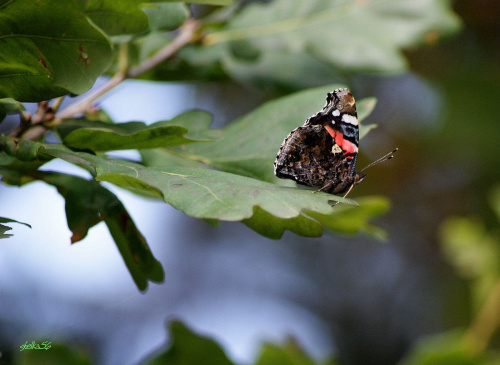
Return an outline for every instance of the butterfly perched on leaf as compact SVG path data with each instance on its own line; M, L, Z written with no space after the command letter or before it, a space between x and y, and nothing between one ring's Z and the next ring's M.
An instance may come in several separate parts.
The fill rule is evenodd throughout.
M355 99L350 91L344 87L327 94L327 101L323 109L306 120L304 124L290 132L281 145L274 164L274 172L277 177L293 180L300 184L315 188L326 193L347 195L353 187L361 182L367 176L362 172L355 171L358 152L359 138L359 122L357 116ZM375 163L392 158L394 151L378 160Z

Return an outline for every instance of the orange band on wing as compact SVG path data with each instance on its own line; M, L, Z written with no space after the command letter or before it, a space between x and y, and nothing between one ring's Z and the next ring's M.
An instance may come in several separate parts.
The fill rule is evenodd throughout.
M325 128L332 137L334 137L334 136L336 132L328 125L324 126Z
M337 145L343 150L344 154L355 153L357 153L358 149L356 145L353 143L345 139L341 133L332 129L328 124L325 128L332 137ZM352 158L352 156L345 156L348 158Z

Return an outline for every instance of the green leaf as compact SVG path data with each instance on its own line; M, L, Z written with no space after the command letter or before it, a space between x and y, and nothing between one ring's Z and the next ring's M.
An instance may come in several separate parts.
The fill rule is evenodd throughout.
M0 150L5 152L5 154L0 155L0 161L7 165L13 162L8 156L15 157L18 161L28 162L42 160L48 161L52 158L49 156L40 156L39 152L43 146L39 144L26 140L20 140L7 137L3 135L0 135Z
M29 224L17 221L12 219L1 217L0 218L0 239L5 238L11 237L13 235L11 234L7 234L4 232L10 231L12 228L1 223L15 223L22 224L30 228L32 227Z
M495 213L497 217L497 220L500 221L500 185L496 185L491 191L489 195L489 202L491 207Z
M341 85L332 85L306 90L268 102L230 124L224 131L224 138L209 144L202 144L185 146L181 149L172 149L177 153L187 158L199 161L222 170L263 180L289 184L274 177L273 164L281 144L290 131L303 124L305 120L320 110L324 106L327 93ZM357 102L359 119L363 120L374 107L375 99L371 98ZM366 131L362 125L361 134L366 136Z
M222 69L234 79L243 84L252 84L270 93L280 93L291 92L324 84L326 80L343 80L343 75L309 53L291 54L287 51L282 49L273 49L262 52L254 60L246 60L233 56L235 52L241 53L240 49L254 48L252 45L243 46L243 42L239 41L236 46L231 46L231 52L222 50L221 65ZM197 52L193 51L197 45L192 45L188 48L190 52L185 51L179 55L195 66L199 63L199 59L193 59L194 56L205 53L216 53L211 49L219 46L216 44L210 47L198 47Z
M189 9L186 5L179 2L173 3L165 3L165 1L150 2L149 0L89 0L86 6L85 11L89 18L109 35L113 36L128 35L136 35L148 31L159 31L172 30L178 27L187 19L190 14Z
M170 345L166 350L160 349L161 353L152 356L140 363L146 365L235 365L227 356L222 348L213 340L208 337L196 334L179 321L174 321L170 323Z
M9 114L20 113L24 110L24 106L22 104L11 98L2 98L4 99L0 99L0 122L2 122L5 117Z
M312 359L301 347L294 338L290 338L282 345L277 345L269 343L265 343L260 351L260 353L255 365L317 365L321 364ZM325 365L329 364L332 365L337 363L333 360L326 363L320 363Z
M19 0L15 1L1 0L0 5L0 44L0 76L2 80L0 87L0 98L12 98L22 101L41 101L69 93L80 94L90 89L97 77L107 70L112 60L111 44L99 29L89 22L84 12L84 1L78 0L38 0L35 7L31 0Z
M66 202L65 208L68 226L72 233L71 242L75 243L85 238L89 229L104 220L131 275L138 288L143 291L147 289L148 280L161 283L164 279L164 272L162 266L153 256L145 239L139 231L126 209L115 195L95 181L90 181L79 177L46 171L30 171L25 173L17 171L5 170L2 174L4 183L15 185L21 185L38 180L54 186L64 198ZM0 223L7 223L11 221L0 217ZM39 146L39 150L43 150L44 146Z
M235 0L188 0L190 1L182 0L163 0L163 2L176 2L193 3L207 5L218 5L225 6L230 5L235 2L233 1Z
M85 8L85 12L89 18L109 35L113 36L124 35L133 35L142 33L148 30L154 31L159 30L163 31L176 29L190 16L189 9L185 4L179 3L164 3L165 1L150 2L149 0L89 0Z
M98 179L111 182L121 186L129 186L134 187L138 184L146 184L149 190L157 189L166 202L192 216L199 218L208 218L232 221L239 221L253 216L253 207L257 205L275 216L286 219L297 217L303 209L318 210L325 213L330 212L331 208L328 202L333 201L351 202L340 197L324 194L313 195L311 191L283 187L238 175L230 174L214 170L173 167L166 171L136 166L115 166L111 169L103 169L104 165L97 166Z
M149 29L152 31L164 31L173 30L179 27L189 17L190 13L189 8L184 3L164 3L156 2L158 3L141 4L142 11L147 15L149 22Z
M75 148L96 151L105 151L131 149L146 149L187 144L191 143L211 141L220 135L220 131L207 128L213 119L209 113L198 110L193 110L182 114L169 121L158 122L148 126L140 122L134 122L115 124L78 121L71 120L60 128L64 144ZM93 128L73 128L81 125L94 126ZM68 127L73 130L68 133Z
M254 207L254 211L252 217L241 221L243 223L253 230L266 237L273 239L280 239L283 235L285 230L288 230L297 234L310 237L320 237L323 233L321 224L316 221L310 219L306 216L301 214L296 217L286 219L275 217L259 207Z
M418 342L398 364L401 365L491 365L500 363L500 355L486 352L478 352L474 351L472 346L468 346L464 340L462 331L452 331L446 333L425 337Z
M356 104L360 121L364 120L368 116L372 113L377 103L377 99L373 97L368 97L363 99L356 102ZM369 125L360 124L359 129L359 136L360 140L364 138L371 130L377 128L377 124L367 124Z
M148 75L141 75L143 78L148 77L153 80L177 81L196 80L229 80L227 73L222 68L220 61L221 53L224 48L215 46L208 47L196 44L190 44L183 48L170 60L168 60L159 65ZM159 42L158 36L154 36L154 39L148 41L142 40L133 43L139 50L141 54L153 54L155 49L157 50L161 47L154 43ZM163 44L168 41L163 40ZM152 36L156 33L151 33Z
M101 215L107 205L111 205L117 198L98 183L74 176L48 172L44 171L36 172L36 178L56 187L58 191L64 198L66 202L65 208L68 226L72 233L71 244L82 240L87 236L88 230L100 222L104 219Z
M280 219L275 224L284 224L284 230L288 227L286 220L298 217L304 210L327 214L331 214L335 208L330 205L333 200L349 204L355 204L352 200L320 192L315 194L309 190L289 188L241 176L204 168L170 167L162 169L145 167L134 163L98 157L88 153L72 151L60 145L40 144L40 155L57 157L87 169L100 181L107 181L122 187L143 192L162 199L174 207L193 217L233 221L238 221L253 218L255 206ZM302 229L294 228L297 234L309 236L318 235L317 226L312 222L304 224L304 219L311 219L305 216L300 219ZM276 231L281 228L276 228L272 234L272 238L276 237Z
M258 83L262 80L268 80L285 72L283 65L293 65L296 59L303 63L302 70L306 70L314 64L313 59L327 67L332 68L335 73L350 71L361 72L396 72L406 70L408 66L402 52L403 49L426 43L433 42L458 30L460 26L459 18L452 12L449 1L424 0L417 2L404 2L397 0L359 1L329 0L309 0L306 7L302 0L276 0L268 3L251 3L230 19L224 28L219 27L208 33L205 39L207 45L226 44L225 51L220 52L220 58L226 71L236 79L243 81ZM260 54L253 62L246 57L242 57L243 51L250 48ZM304 52L310 56L312 60L305 60ZM279 58L281 62L273 61Z
M312 212L306 212L305 214L313 218L324 227L336 232L348 235L352 235L362 232L367 234L380 240L387 240L387 234L385 230L368 222L370 220L376 218L384 214L389 210L390 206L389 200L384 197L372 196L374 197L364 197L356 199L359 205L358 207L342 205L337 207L331 215L325 215Z
M22 224L30 228L32 227L29 224L17 221L12 219L1 217L0 218L0 239L5 238L7 238L12 236L12 234L7 234L4 232L10 231L12 228L3 224L4 223L15 223Z
M143 32L148 29L148 18L144 12L140 10L139 5L148 0L88 0L85 9L85 13L91 20L108 34L113 35L135 34Z
M445 257L454 268L459 275L471 281L473 298L475 309L479 310L500 276L500 248L499 243L495 236L487 231L486 227L482 221L473 217L462 217L452 216L443 221L440 228L441 241L442 241L441 247Z
M159 149L141 150L140 154L142 158L142 164L149 167L155 167L161 169L166 169L172 166L176 166L198 168L207 168L207 166L200 162L189 159L177 154L170 150L165 148Z
M4 151L0 151L0 176L3 176L4 178L1 182L8 183L4 176L9 175L21 177L17 174L20 172L35 171L49 160L40 161L35 159L30 161L22 161L13 156L8 154ZM16 182L15 185L23 185L19 182ZM0 142L0 150L2 149L1 144L3 142Z
M18 221L9 218L1 217L0 218L0 223L15 223L24 225L30 228L31 228L31 225Z
M142 291L147 289L148 280L161 283L164 279L164 272L160 263L155 259L150 250L145 239L139 231L124 206L116 196L97 182L69 175L40 171L37 175L38 179L56 187L58 191L66 201L65 207L68 225L73 234L71 238L72 244L85 238L89 229L102 221L106 223L123 259L137 286Z
M93 363L87 351L80 348L73 348L61 343L53 343L45 339L35 342L35 344L40 346L43 350L34 350L28 349L16 352L15 358L16 358L15 364L22 365L90 365ZM26 341L25 345L30 345L34 343Z
M5 238L7 238L12 236L13 235L9 234L4 233L12 229L11 227L6 226L2 224L0 224L0 239Z
M171 37L166 33L154 31L147 34L141 37L137 37L127 44L127 62L130 67L136 66L155 55L160 50L172 41ZM139 76L146 79L150 72L147 72ZM117 63L116 67L118 70L119 66ZM151 80L157 81L153 77Z

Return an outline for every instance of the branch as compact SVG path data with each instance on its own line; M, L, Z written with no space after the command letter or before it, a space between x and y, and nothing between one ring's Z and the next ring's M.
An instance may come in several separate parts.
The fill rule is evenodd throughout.
M38 107L34 115L29 112L23 113L21 111L20 116L21 120L19 126L13 129L9 134L10 137L21 137L27 139L36 139L42 136L46 129L43 126L44 123L52 121L55 117L53 108L50 106L48 101L43 101L38 103ZM32 135L32 130L38 131ZM40 135L39 131L43 131Z
M70 105L57 114L57 118L60 120L61 119L73 117L83 113L87 111L93 102L128 78L123 74L117 74L114 76L105 83L95 90L82 98L78 101Z
M73 117L87 111L96 100L128 78L134 78L151 69L170 58L183 47L187 44L192 42L197 39L197 32L199 27L198 22L192 19L188 19L183 25L178 35L174 40L159 51L152 57L146 60L136 67L132 68L125 72L120 72L115 75L104 84L78 101L72 104L56 115L58 119Z

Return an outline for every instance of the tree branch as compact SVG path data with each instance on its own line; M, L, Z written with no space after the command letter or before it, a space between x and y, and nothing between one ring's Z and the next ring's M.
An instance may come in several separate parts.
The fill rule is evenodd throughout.
M60 119L73 117L86 112L92 104L93 102L128 78L123 74L116 74L110 79L105 83L98 88L94 90L76 102L70 105L57 114L57 118Z
M43 127L43 123L51 121L55 118L54 112L48 101L43 101L38 103L38 107L34 115L28 112L19 114L21 119L20 124L9 133L9 137L21 137L27 139L35 139L42 136L46 129ZM33 134L31 130L36 130L37 132ZM43 133L38 133L41 131Z
M104 84L78 101L72 104L56 115L57 119L73 117L86 112L96 100L128 78L134 78L151 69L170 58L183 47L187 44L197 39L197 34L199 23L192 19L188 19L182 26L179 34L174 40L159 51L152 57L146 60L136 67L132 68L125 72L120 72L115 75Z

